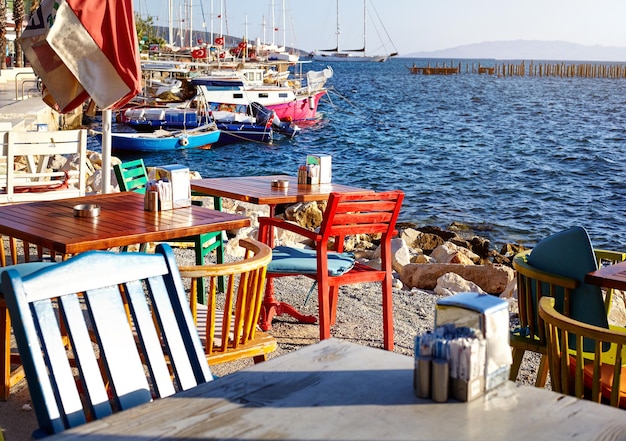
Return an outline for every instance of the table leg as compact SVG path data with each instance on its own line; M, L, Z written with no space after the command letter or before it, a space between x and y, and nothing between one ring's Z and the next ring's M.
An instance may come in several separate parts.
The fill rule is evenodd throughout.
M264 331L270 330L272 325L272 319L276 316L284 314L287 314L295 318L300 322L305 323L316 323L318 318L314 315L305 315L301 313L294 307L288 303L277 301L274 295L273 279L269 278L267 279L265 295L261 309L260 321L259 326Z

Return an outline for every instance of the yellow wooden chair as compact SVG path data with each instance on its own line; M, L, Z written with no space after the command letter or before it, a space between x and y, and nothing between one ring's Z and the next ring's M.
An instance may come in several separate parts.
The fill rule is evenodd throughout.
M267 245L252 239L241 239L238 244L247 250L244 259L236 262L211 265L179 266L182 278L191 278L191 292L195 293L197 281L202 278L208 279L207 305L199 304L195 295L190 295L191 307L204 348L209 365L227 362L243 358L253 358L255 363L266 360L268 354L276 350L277 342L272 336L258 329L259 318L264 292L266 277L266 269L272 258L271 250ZM220 276L225 278L225 292L221 293L218 288Z
M552 389L557 392L626 409L626 378L624 362L626 345L626 329L607 329L580 322L567 317L554 310L555 299L544 297L539 301L539 315L545 324L545 331L551 378ZM593 350L590 352L582 345L585 340L593 342Z

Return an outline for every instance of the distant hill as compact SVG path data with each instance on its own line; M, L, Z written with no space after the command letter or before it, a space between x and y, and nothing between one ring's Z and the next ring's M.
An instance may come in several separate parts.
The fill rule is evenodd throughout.
M409 54L403 54L402 57L411 58L454 58L483 59L516 60L552 60L575 61L593 61L626 62L626 47L590 46L560 41L517 40L513 41L496 41L465 45L447 49L432 51L417 52Z

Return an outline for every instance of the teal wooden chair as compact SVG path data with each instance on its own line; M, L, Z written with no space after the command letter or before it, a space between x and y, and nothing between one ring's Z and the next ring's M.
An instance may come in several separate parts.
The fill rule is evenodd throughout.
M93 420L211 381L212 377L192 315L173 253L168 244L159 244L154 254L90 251L23 276L15 268L7 268L1 276L3 293L12 320L14 332L39 426L35 436L57 433Z
M609 329L608 314L611 301L612 289L603 294L601 288L584 282L585 273L596 270L600 264L608 264L624 260L626 253L603 250L594 250L586 230L581 227L573 227L544 238L531 250L522 251L513 258L513 267L516 272L518 290L519 326L511 331L510 344L512 348L513 362L510 372L510 380L516 380L525 352L530 351L542 354L535 385L542 388L546 383L548 371L548 352L544 324L538 313L538 303L543 296L555 298L555 308L561 313L578 321L603 328Z
M148 174L143 159L139 159L117 164L113 167L116 178L121 191L133 191L138 193L145 194L148 180ZM224 245L223 234L221 231L202 234L197 236L183 238L170 241L172 243L187 243L192 242L194 246L196 265L205 265L204 258L213 251L216 251L216 259L218 264L224 263ZM206 304L206 288L204 280L199 280L196 294L198 302ZM215 208L221 211L221 198L214 198ZM219 288L222 292L224 288L223 277L219 280Z

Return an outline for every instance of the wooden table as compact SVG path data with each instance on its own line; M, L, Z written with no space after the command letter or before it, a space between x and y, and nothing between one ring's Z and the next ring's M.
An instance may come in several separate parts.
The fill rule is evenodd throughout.
M607 265L595 271L586 274L584 282L606 288L610 288L622 290L626 290L626 262L621 262L610 265Z
M285 175L274 175L272 176L258 176L215 178L200 179L190 181L192 191L216 197L224 197L260 205L268 205L270 210L269 216L274 217L276 206L280 204L293 204L299 202L309 202L327 200L331 192L363 192L372 190L333 183L316 185L298 184L296 177ZM260 325L263 330L270 330L272 318L277 315L287 314L304 323L316 323L317 317L313 315L303 315L294 307L287 303L278 301L274 296L273 279L268 279L260 319ZM286 180L290 183L286 189L272 187L271 182L274 180Z
M249 225L249 218L242 216L229 214L194 206L165 211L153 212L144 211L143 206L144 195L132 192L116 193L50 201L0 206L0 234L14 237L62 254L74 254L86 251L148 242L163 241L210 232L244 227ZM78 204L98 204L101 208L100 216L92 218L81 218L73 216L73 207Z
M196 206L158 212L148 212L143 210L144 196L133 192L116 193L50 201L0 206L0 235L10 236L45 248L63 255L71 255L90 250L96 250L149 242L163 241L205 233L245 227L251 222L247 217L225 213ZM15 380L11 380L10 365L10 321L4 302L0 302L0 371L3 375L4 386L0 391L0 399L7 400L10 386ZM74 217L73 207L78 204L98 204L101 208L100 216L92 218Z
M298 184L296 177L285 175L276 175L272 176L253 176L199 179L190 181L192 191L213 196L230 198L259 205L270 205L270 216L275 216L275 207L280 204L293 204L299 202L309 202L326 200L331 192L360 192L372 190L334 183L315 185ZM288 180L289 184L287 189L276 188L271 186L271 180Z
M455 402L439 403L416 398L413 389L413 359L396 353L367 347L335 339L328 339L321 342L204 384L182 393L146 404L50 437L49 441L65 441L85 439L132 440L166 440L185 439L208 440L463 440L518 440L623 439L626 435L626 423L623 410L555 393L549 390L507 382L486 395L468 403Z

